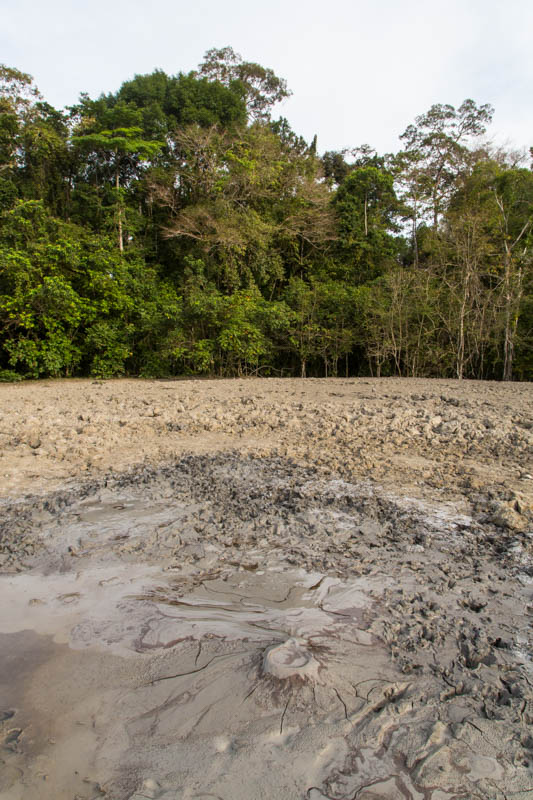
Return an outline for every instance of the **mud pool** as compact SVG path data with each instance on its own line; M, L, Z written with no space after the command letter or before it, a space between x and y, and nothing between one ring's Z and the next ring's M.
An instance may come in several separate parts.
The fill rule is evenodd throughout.
M456 501L429 502L391 493L370 480L350 483L329 472L304 468L282 458L256 458L227 453L214 456L187 456L163 468L141 468L109 479L79 484L65 491L3 503L0 639L0 799L5 800L86 800L105 797L117 800L213 798L259 800L263 798L451 800L455 798L533 798L532 540L528 532L503 531Z

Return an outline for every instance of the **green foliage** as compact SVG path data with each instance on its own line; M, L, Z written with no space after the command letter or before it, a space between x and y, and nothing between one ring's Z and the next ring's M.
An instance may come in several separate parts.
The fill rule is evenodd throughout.
M127 80L116 92L93 99L82 93L78 105L61 112L44 101L28 74L0 65L0 380L78 375L107 378L122 375L381 374L532 379L533 371L533 173L503 153L475 147L493 113L489 106L466 101L458 108L436 104L404 131L402 152L382 157L368 145L317 155L317 136L310 144L292 130L286 119L271 120L272 107L290 93L283 78L227 48L209 50L197 73L169 75L159 70Z
M92 355L90 366L90 375L101 378L109 378L124 374L126 361L132 354L131 349L131 339L134 329L133 324L125 325L116 320L99 320L88 328L86 334L86 344Z
M156 273L138 260L121 258L109 238L93 236L77 226L58 221L47 214L41 201L25 201L0 217L0 233L2 240L0 251L0 329L7 363L18 368L30 377L73 374L78 368L84 368L101 377L124 373L128 359L132 357L132 344L136 334L138 342L138 357L142 357L142 347L150 347L150 338L159 333L176 314L177 299L174 291L163 282L158 281Z
M371 279L382 273L398 250L397 242L393 234L399 230L395 218L399 207L394 188L394 181L391 173L371 165L367 165L353 170L347 175L339 187L334 200L334 204L338 220L339 244L345 258L351 258L358 281Z
M204 77L199 77L193 73L170 76L160 69L148 74L138 75L123 84L115 95L102 96L95 101L83 94L80 103L72 109L72 113L80 122L82 129L141 126L144 138L156 140L164 144L168 135L173 133L180 127L195 124L205 127L216 125L227 127L244 124L247 119L242 86L227 87Z
M19 373L13 370L7 369L0 369L0 382L19 382L23 380L23 376Z

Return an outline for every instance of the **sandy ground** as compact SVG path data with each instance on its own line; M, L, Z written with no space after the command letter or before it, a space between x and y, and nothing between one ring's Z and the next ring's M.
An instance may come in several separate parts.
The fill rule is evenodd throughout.
M276 797L342 800L492 798L533 798L533 385L388 379L217 381L62 381L0 386L0 799L5 800L180 799L259 800Z
M481 487L527 494L533 436L533 385L495 383L385 379L381 380L268 380L176 381L69 381L0 385L0 469L2 495L46 491L64 485L65 481L108 471L119 472L142 462L158 463L186 452L207 453L235 448L238 452L280 456L354 475L400 485L429 486L447 491L458 487L461 493Z

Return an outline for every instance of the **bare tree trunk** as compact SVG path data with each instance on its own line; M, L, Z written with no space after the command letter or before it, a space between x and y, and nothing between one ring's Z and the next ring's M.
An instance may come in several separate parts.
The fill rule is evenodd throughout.
M504 322L504 355L503 380L512 380L512 376L515 340L518 321L518 315L523 289L522 283L523 277L519 261L516 266L515 276L513 276L513 253L519 243L530 232L533 221L531 217L526 220L517 237L510 244L509 229L509 213L506 209L503 199L495 193L496 200L501 214L501 227L504 250ZM514 286L513 285L513 277L515 277Z
M504 358L503 381L512 380L515 345L516 335L518 324L519 309L523 293L523 276L522 269L518 268L515 274L514 288L511 284L512 279L511 266L511 256L510 252L506 263L505 278L505 319L504 342Z
M456 370L457 378L462 380L464 375L465 338L464 327L465 307L465 303L463 300L460 313L458 343L457 349Z
M413 259L414 267L418 269L419 263L419 258L417 236L417 204L415 199L415 203L413 211L413 224L412 228L413 250Z
M512 319L512 302L511 279L511 254L506 242L505 245L505 263L504 282L505 318L504 335L504 355L503 380L508 381L512 380L512 374L514 350L514 341Z
M457 378L461 380L464 376L465 350L465 323L467 304L469 293L469 284L470 280L469 269L469 263L466 268L467 272L463 279L462 295L459 316L459 326L456 361L456 370Z
M118 237L119 249L122 254L124 249L123 242L123 231L122 212L122 208L120 194L119 172L117 168L115 178L115 183L117 195L117 210L118 232Z

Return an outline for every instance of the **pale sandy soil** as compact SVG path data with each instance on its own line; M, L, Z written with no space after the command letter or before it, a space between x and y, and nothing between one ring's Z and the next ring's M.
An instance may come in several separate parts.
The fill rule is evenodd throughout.
M533 798L533 385L389 379L309 380L41 382L0 387L0 800L193 800L297 800L432 800Z
M265 456L274 454L306 464L323 465L347 475L374 479L403 487L429 487L446 492L457 489L461 494L486 488L533 497L531 484L533 432L533 385L464 381L377 379L248 380L208 381L48 381L0 386L0 489L3 495L47 491L64 485L66 480L122 471L140 463L158 464L184 453L211 453L231 449Z

